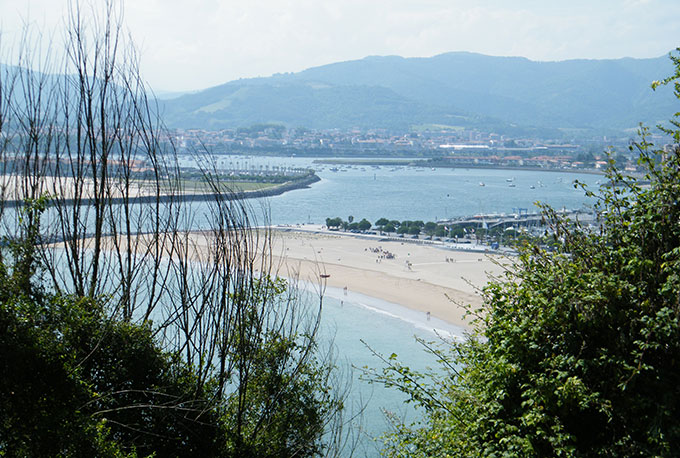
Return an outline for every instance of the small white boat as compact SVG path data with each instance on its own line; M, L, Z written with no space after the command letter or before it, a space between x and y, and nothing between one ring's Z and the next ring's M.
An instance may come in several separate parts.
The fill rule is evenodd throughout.
M485 187L483 186L485 186L485 183L483 182L479 182L479 186Z

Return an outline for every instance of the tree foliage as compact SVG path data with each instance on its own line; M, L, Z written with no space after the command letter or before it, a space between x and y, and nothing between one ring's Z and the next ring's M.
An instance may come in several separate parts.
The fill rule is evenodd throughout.
M371 229L372 225L367 219L363 218L358 224L358 229L361 231L366 231L370 229Z
M0 390L4 394L0 403L0 448L10 456L147 456L154 453L158 456L219 456L224 439L220 429L218 412L212 408L211 392L196 392L192 371L158 347L149 327L111 319L102 305L84 298L52 296L40 304L11 295L0 307L0 355L0 364L4 374L13 374L2 379Z
M124 39L121 1L109 0L96 4L69 3L64 52L40 54L27 31L17 65L0 68L0 371L0 456L301 456L335 455L343 445L342 419L344 388L335 383L333 359L316 342L323 297L315 304L302 300L294 282L279 281L279 267L273 260L271 231L255 228L258 214L223 183L207 151L194 152L206 186L206 201L199 205L187 199L174 145L144 87L133 45Z
M326 218L326 225L329 229L333 228L337 228L336 229L347 225L346 224L340 217L335 217L337 218Z
M381 228L388 224L389 222L390 221L386 218L382 217L375 221L374 225L379 228Z
M623 175L611 162L607 185L598 190L584 190L594 198L599 224L595 229L567 219L548 208L543 209L559 248L553 253L528 244L503 278L484 289L485 303L481 310L470 310L476 327L469 339L440 346L425 344L438 357L442 367L421 375L391 359L383 371L369 371L369 378L400 388L425 412L424 422L409 426L396 421L394 431L386 438L385 455L391 456L675 456L680 448L680 359L680 149L677 144L680 131L667 129L676 144L659 152L647 140L649 131L641 127L640 140L635 146L647 173L641 179ZM678 73L659 84L680 82L680 60L673 56ZM672 123L677 128L678 113Z

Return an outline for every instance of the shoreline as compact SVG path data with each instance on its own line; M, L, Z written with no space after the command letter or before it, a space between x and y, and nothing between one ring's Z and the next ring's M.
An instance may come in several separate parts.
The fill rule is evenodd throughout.
M241 191L227 191L219 194L223 200L231 200L248 199L277 196L289 191L308 188L313 184L322 180L314 173L306 177L267 188L259 190ZM205 192L203 193L196 193L149 195L139 195L127 197L118 197L108 198L107 202L114 205L125 204L139 204L160 202L163 203L177 200L191 202L198 202L207 201L216 198L216 193ZM78 199L78 205L95 205L96 199L91 197ZM14 207L23 205L23 200L6 200L3 204L7 207ZM76 204L76 200L72 198L64 198L61 203L63 205L72 206ZM55 204L52 200L48 200L48 207Z
M327 287L324 298L331 298L341 303L340 308L344 300L346 306L355 306L381 316L404 322L418 329L440 336L450 339L462 340L469 331L469 327L452 324L436 317L432 317L428 318L420 312L406 307L400 304L387 301L383 299L365 295L361 293L350 291L346 297L340 288Z
M394 316L424 329L442 329L457 337L472 329L467 311L479 309L483 303L481 292L491 279L498 277L513 261L510 256L491 252L484 253L467 249L457 250L449 246L410 243L406 241L359 237L322 230L320 226L308 226L304 229L268 227L270 234L267 251L273 269L272 274L307 286L309 292L330 292L329 297L358 304L376 312ZM207 248L210 234L196 231L194 243L198 262ZM59 248L63 242L56 242L52 246Z
M455 169L477 169L500 170L527 171L553 172L598 175L605 175L605 170L590 168L572 168L568 169L533 166L515 166L468 164L452 164L430 163L427 161L433 158L394 158L393 160L385 159L369 159L365 160L348 158L320 158L312 162L324 165L337 165L344 166L348 165L357 166L411 167L430 168Z
M355 294L381 301L401 307L414 313L407 321L415 321L424 324L434 319L463 330L470 330L470 324L463 305L469 305L477 309L483 302L480 292L492 277L498 275L509 262L507 256L470 250L460 250L423 244L413 244L403 241L362 238L310 228L288 228L272 227L275 259L287 272L283 276L299 278L302 282L341 291L341 301Z

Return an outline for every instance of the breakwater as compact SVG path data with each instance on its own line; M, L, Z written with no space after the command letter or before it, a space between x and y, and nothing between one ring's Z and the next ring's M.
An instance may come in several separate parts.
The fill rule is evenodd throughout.
M225 192L219 193L206 192L196 193L163 194L159 195L146 195L131 197L120 197L106 198L107 203L114 205L129 204L146 204L158 202L164 203L175 201L203 202L213 200L218 198L222 200L234 200L260 198L277 196L292 190L308 188L314 183L321 180L316 174L312 174L300 179L291 181L267 188L259 190L241 191L225 190ZM79 199L62 199L59 204L69 206L78 205L89 206L95 204L98 200L94 198L83 198ZM15 207L23 204L23 200L8 200L3 202L4 207ZM54 201L48 201L48 206L54 205Z

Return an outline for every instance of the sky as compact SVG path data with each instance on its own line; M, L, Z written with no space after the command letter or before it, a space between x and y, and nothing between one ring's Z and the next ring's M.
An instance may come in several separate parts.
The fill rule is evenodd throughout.
M122 0L126 26L140 53L142 75L154 90L162 92L198 90L236 79L300 71L310 67L376 55L391 55L427 57L450 51L466 51L498 56L522 56L534 60L548 61L581 58L659 57L680 46L680 0L294 0ZM0 0L0 28L4 42L15 42L24 23L50 31L48 36L57 38L69 0ZM96 5L103 0L92 0Z

